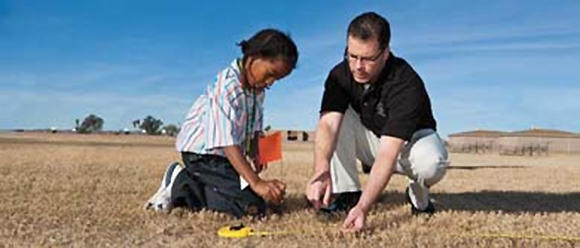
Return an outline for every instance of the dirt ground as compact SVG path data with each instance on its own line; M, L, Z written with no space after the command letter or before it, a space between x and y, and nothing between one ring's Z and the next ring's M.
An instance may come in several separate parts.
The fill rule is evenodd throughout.
M307 207L303 194L306 182L312 170L312 143L284 143L284 163L273 163L263 176L267 178L280 178L287 182L288 188L282 214L269 216L261 220L242 219L237 220L226 215L207 211L193 213L179 209L167 215L143 210L141 205L156 191L165 168L169 162L179 160L179 155L173 148L174 139L167 137L19 133L1 133L0 141L0 247L110 247L376 247L380 246L395 247L580 247L580 155L554 155L539 157L514 157L494 155L451 154L452 164L443 180L432 188L437 213L430 217L413 217L404 199L406 179L396 175L383 193L380 201L368 217L368 228L360 234L342 234L339 229L341 218L331 219L319 217ZM217 236L216 231L222 226L242 222L258 231L291 231L286 234L240 239L225 239ZM367 176L361 174L364 183Z

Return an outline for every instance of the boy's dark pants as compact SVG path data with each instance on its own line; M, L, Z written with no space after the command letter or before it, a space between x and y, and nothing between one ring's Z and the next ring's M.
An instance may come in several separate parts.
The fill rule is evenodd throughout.
M172 201L176 207L185 207L194 211L204 208L217 211L231 214L239 218L245 215L264 215L266 207L264 200L255 193L249 186L242 190L240 188L240 182L239 175L235 170L227 158L215 155L202 155L194 153L183 152L182 156L186 169L176 177L172 190Z

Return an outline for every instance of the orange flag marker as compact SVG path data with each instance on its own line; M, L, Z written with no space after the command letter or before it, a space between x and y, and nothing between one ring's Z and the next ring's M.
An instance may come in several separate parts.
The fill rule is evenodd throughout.
M282 135L280 131L274 133L259 139L259 146L260 162L264 164L276 161L282 159Z

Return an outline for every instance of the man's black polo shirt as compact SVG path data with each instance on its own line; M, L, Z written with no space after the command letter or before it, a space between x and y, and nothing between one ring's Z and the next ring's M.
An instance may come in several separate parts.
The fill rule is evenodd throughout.
M378 137L385 135L397 137L408 141L416 130L427 128L436 129L436 122L433 116L429 97L420 77L406 61L391 54L378 78L365 90L364 84L355 82L346 60L335 66L329 74L326 82L320 112L333 111L345 113L349 105L358 113L364 126L373 132Z

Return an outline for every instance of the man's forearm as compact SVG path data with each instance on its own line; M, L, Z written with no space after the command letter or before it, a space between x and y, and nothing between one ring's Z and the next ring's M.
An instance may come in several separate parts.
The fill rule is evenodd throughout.
M328 126L323 123L319 123L317 129L315 138L314 155L314 165L315 173L320 173L325 172L330 170L330 161L332 154L333 148L335 141L335 135L333 135L331 130Z
M389 165L382 163L378 163L378 165L376 161L372 168L369 179L365 187L358 204L366 211L375 203L380 193L385 187L390 180L391 177L394 172L394 162Z
M373 165L372 168L369 179L362 194L358 204L365 212L369 210L371 206L375 203L379 195L388 183L396 168L397 158L401 147L403 143L403 141L399 139L394 139L389 137L381 138L378 152Z
M223 148L225 154L228 159L236 171L247 181L249 185L253 185L259 181L260 179L256 173L253 170L248 162L242 154L241 149L236 145L232 146L228 146Z

